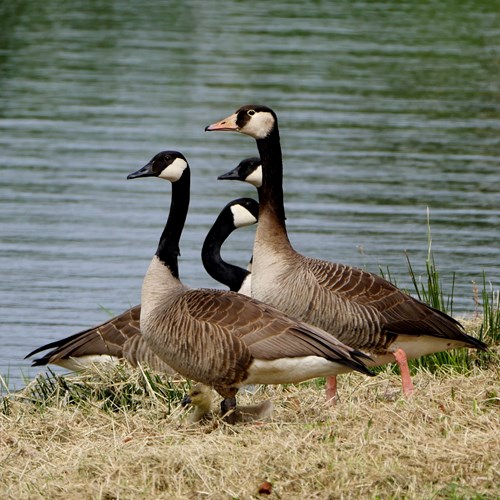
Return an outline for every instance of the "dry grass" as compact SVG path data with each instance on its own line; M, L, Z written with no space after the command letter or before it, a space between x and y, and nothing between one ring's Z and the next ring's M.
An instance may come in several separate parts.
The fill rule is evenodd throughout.
M270 387L252 397L240 397L241 404L272 398L276 409L269 423L229 427L218 419L206 425L188 426L186 413L176 405L170 412L162 400L155 396L131 409L106 410L96 402L73 404L63 397L56 398L54 404L36 405L18 397L11 398L0 413L0 488L2 498L180 498L258 498L258 487L266 480L272 484L272 498L499 498L499 457L500 446L498 364L494 362L486 369L476 369L467 375L419 372L415 375L416 394L409 400L400 399L399 377L388 371L370 379L354 373L340 378L341 401L334 409L323 405L324 393L315 383L284 387Z

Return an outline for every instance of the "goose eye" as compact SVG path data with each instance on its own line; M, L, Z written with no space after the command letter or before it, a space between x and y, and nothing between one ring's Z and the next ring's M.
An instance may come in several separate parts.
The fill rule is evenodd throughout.
M255 110L251 109L252 110L248 110L247 113L250 117L251 116L255 115Z

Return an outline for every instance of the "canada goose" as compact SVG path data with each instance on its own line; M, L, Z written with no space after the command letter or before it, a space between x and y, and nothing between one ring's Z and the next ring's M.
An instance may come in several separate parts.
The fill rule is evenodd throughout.
M191 405L194 409L189 418L190 423L194 423L211 418L213 411L213 394L211 388L205 385L199 383L192 387L190 391L183 399L181 404L184 406ZM265 420L269 418L273 410L273 403L269 400L265 400L256 405L248 406L236 406L233 411L235 423L246 423Z
M45 350L53 349L42 357L33 360L32 366L39 366L54 364L77 372L93 363L114 361L124 359L135 368L139 364L147 364L151 369L172 374L176 373L150 350L140 330L140 305L137 305L97 326L40 347L29 353L25 359ZM202 262L209 275L227 286L231 290L250 295L249 271L226 262L221 257L221 246L235 229L256 223L258 215L258 203L250 198L240 198L230 202L223 208L207 235L202 250Z
M206 127L206 131L236 131L253 137L256 141L262 163L262 184L259 188L259 221L254 244L252 270L252 296L274 306L288 314L326 330L348 345L370 354L373 360L366 362L368 366L381 365L395 360L400 367L404 394L409 395L414 391L406 358L416 358L423 355L458 347L487 348L486 344L466 334L459 322L440 311L434 309L404 293L383 278L354 267L306 257L296 252L291 245L286 231L282 183L283 167L277 116L269 107L258 105L246 105L227 118ZM330 377L327 381L327 396L333 399L336 394L336 378Z
M141 301L141 329L153 351L166 363L183 376L215 388L224 399L222 406L224 414L236 405L235 396L239 387L248 384L274 384L299 382L312 378L355 370L372 375L360 359L365 355L339 342L331 335L318 328L291 318L273 307L251 298L234 292L211 289L190 289L179 280L177 261L180 238L188 211L190 190L190 170L187 160L180 152L165 151L158 154L145 166L128 176L129 179L152 176L172 181L170 212L156 251L144 278Z

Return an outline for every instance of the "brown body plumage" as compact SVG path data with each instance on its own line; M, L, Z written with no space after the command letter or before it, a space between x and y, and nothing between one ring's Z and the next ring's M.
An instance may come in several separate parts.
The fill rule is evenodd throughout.
M147 272L143 285L141 326L153 351L181 374L215 388L223 397L232 397L238 388L245 384L259 383L266 384L299 382L313 377L349 371L355 369L368 373L356 359L357 352L340 343L333 337L320 329L286 316L276 308L237 293L210 289L189 289L170 273L167 267L155 256ZM285 363L290 360L290 369L285 368ZM305 358L318 358L310 363ZM268 368L265 362L271 362Z

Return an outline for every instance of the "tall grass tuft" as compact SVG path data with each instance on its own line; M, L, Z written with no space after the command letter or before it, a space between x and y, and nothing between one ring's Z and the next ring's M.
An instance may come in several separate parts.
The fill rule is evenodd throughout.
M425 262L426 266L426 276L418 281L408 254L406 256L408 267L410 277L416 293L419 299L432 307L453 316L453 301L455 282L455 273L453 273L452 280L452 287L451 292L448 297L445 297L438 270L436 265L432 248L432 238L430 226L430 218L429 209L427 209L427 257Z
M451 294L445 296L432 249L432 239L430 227L429 209L427 215L427 236L428 248L425 268L426 274L422 277L417 277L408 255L406 255L410 278L418 298L432 307L453 316L453 299L455 283L455 273L453 273ZM410 362L412 369L422 368L431 371L446 369L452 369L464 373L471 370L473 366L488 364L494 354L490 353L477 352L472 349L457 349L437 353L419 358ZM478 315L482 319L479 327L473 325L468 334L476 337L492 346L498 344L500 333L500 319L499 296L498 291L494 292L491 283L488 291L486 279L483 272L483 287L481 295L482 300L477 299L482 310Z
M183 380L176 380L163 374L159 374L144 367L137 369L132 369L122 364L101 364L81 372L62 375L58 375L48 368L48 372L39 375L21 391L10 396L30 404L40 412L50 407L60 407L75 406L81 409L94 411L96 408L108 413L123 412L133 412L141 410L161 409L162 412L170 413L174 407L178 407L183 395L190 389L190 384ZM8 410L8 402L3 402L4 410Z
M500 343L500 290L494 290L491 282L487 282L485 274L483 272L483 285L481 294L482 302L483 320L479 332L479 338L484 341L495 345Z

